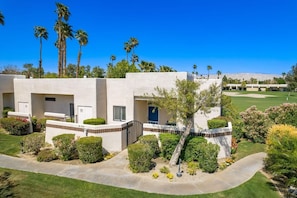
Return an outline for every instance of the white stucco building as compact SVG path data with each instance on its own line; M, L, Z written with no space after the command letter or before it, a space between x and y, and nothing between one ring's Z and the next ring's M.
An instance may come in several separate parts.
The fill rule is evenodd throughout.
M118 79L106 78L102 79L92 78L87 78L49 79L13 79L14 103L15 111L27 113L37 117L43 117L45 112L61 113L74 118L75 122L82 123L84 119L101 117L105 119L108 124L123 122L131 120L136 120L145 123L151 123L164 125L170 118L164 109L159 110L152 106L146 94L150 94L155 92L155 87L170 89L175 87L176 79L198 80L201 84L201 89L208 89L211 84L215 83L221 85L221 79L193 79L192 75L185 72L179 72L159 73L156 72L152 73L127 73L126 78ZM195 116L195 128L207 128L207 120L220 115L220 107L214 107L210 114L205 115L197 112Z

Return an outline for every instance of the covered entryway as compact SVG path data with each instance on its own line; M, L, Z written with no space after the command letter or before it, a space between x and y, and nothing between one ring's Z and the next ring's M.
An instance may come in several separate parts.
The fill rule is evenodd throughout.
M159 120L159 114L158 107L150 106L148 108L148 122L154 124L158 124Z

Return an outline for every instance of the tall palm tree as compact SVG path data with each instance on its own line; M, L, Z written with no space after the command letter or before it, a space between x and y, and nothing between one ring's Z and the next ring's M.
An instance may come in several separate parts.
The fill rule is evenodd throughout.
M217 77L219 80L219 78L222 73L219 69L217 72Z
M58 40L56 46L57 44L58 50L58 76L61 77L62 77L63 69L63 54L62 50L63 46L62 29L62 22L63 20L68 21L69 17L70 17L70 13L68 7L60 3L56 3L56 8L55 12L57 13L58 19L56 23L58 26Z
M192 73L196 75L197 76L198 76L197 65L195 63L193 66L193 72Z
M81 56L82 52L81 53L82 46L83 46L87 45L88 41L88 34L84 31L82 30L78 30L75 35L75 37L78 41L79 43L79 49L77 63L76 74L76 78L78 78L79 70Z
M134 48L138 46L139 42L137 39L138 38L131 37L129 41L130 44L133 51L132 52L134 55L135 53L134 52Z
M47 40L48 38L48 33L45 27L39 26L35 26L34 29L34 35L35 37L40 39L40 52L39 67L39 78L41 78L42 66L42 39L43 39Z
M110 59L112 63L111 63L113 66L113 62L116 60L116 56L115 55L111 55Z
M125 42L124 45L124 49L126 52L126 57L128 64L129 62L128 56L131 51L132 47L130 43L131 42Z
M209 78L209 71L212 70L212 66L208 65L207 67L208 73L208 80Z
M3 25L5 24L4 18L5 18L1 11L0 12L0 24Z

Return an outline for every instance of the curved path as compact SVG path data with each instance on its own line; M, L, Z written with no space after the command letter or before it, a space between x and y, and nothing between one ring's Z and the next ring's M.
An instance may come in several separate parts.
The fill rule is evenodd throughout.
M0 167L25 171L48 174L77 179L95 183L131 189L153 193L183 195L211 193L222 191L236 187L252 178L256 172L262 169L263 165L263 159L267 155L264 153L259 153L251 155L240 160L230 166L224 170L212 174L200 173L194 176L183 176L179 178L175 177L171 182L165 179L153 179L150 172L150 175L140 174L134 174L128 169L127 150L124 150L113 158L109 160L94 164L80 165L72 165L49 162L39 162L26 159L13 157L4 155L0 155Z

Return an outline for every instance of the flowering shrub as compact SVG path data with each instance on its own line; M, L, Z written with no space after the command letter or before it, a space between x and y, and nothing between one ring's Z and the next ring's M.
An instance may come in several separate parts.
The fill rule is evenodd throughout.
M274 106L269 108L265 110L265 113L267 113L270 119L276 124L288 124L297 127L297 118L296 120L297 114L297 103L285 103L278 106Z
M245 111L240 113L241 116L245 125L244 127L245 129L245 135L246 137L254 142L259 143L265 143L265 141L269 127L273 124L272 123L268 116L268 114L258 110L256 106L252 106Z
M156 172L155 171L152 175L153 178L156 179L159 177L159 174Z
M237 150L238 146L237 140L233 137L232 136L231 149L231 154L235 154Z
M22 119L10 117L11 118L4 118L0 119L0 124L9 134L14 135L25 135L29 134L30 130L29 132L30 123L25 119Z
M166 176L168 179L172 180L174 177L175 176L171 173L167 173Z

